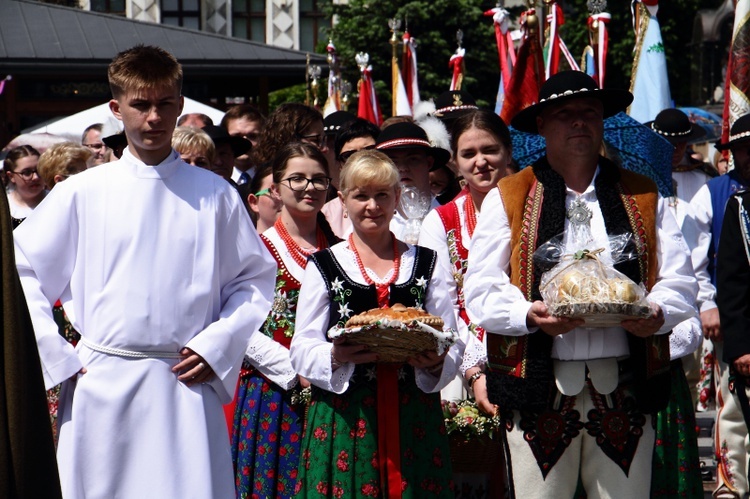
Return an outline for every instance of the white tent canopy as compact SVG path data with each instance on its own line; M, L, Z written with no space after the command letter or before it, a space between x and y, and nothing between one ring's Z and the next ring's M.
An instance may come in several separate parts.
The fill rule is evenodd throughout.
M41 126L24 130L23 133L46 133L61 136L77 142L81 141L81 136L84 130L89 126L96 123L104 124L103 136L107 136L122 131L122 123L111 114L108 102L58 120L46 123ZM223 117L224 112L191 99L185 96L183 114L194 113L200 113L209 116L217 126Z

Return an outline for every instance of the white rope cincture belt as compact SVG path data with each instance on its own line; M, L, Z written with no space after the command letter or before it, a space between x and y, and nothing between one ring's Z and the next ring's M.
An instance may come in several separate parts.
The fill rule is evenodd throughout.
M176 359L184 357L180 353L170 352L151 351L145 352L128 350L105 346L94 343L81 336L80 343L81 343L92 350L102 353L127 358L136 358L140 359L149 358L172 358Z

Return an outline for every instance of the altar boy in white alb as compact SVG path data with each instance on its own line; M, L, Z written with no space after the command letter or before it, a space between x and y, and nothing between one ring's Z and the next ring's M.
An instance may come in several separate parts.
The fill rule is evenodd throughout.
M276 267L256 234L238 195L226 181L209 171L187 165L170 146L172 133L183 106L181 66L172 55L157 47L138 46L118 54L109 66L112 113L122 121L129 144L120 160L87 171L59 185L15 236L17 264L33 321L47 388L64 381L59 412L58 460L64 497L128 498L167 497L234 498L232 465L222 404L231 401L246 344L269 312ZM50 306L58 297L82 339L75 349L57 333Z

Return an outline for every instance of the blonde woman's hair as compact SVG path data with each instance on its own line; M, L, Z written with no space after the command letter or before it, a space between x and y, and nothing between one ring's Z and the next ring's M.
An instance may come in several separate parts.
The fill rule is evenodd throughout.
M202 130L191 127L181 126L175 128L172 138L172 147L179 153L197 152L202 154L208 159L209 163L213 163L215 159L216 153L214 142L208 134Z
M72 142L61 142L53 145L46 150L39 158L37 169L39 175L47 188L52 189L55 184L55 177L59 175L67 177L80 172L81 171L72 167L76 163L86 165L87 160L92 156L92 152L86 147Z
M118 99L129 91L135 91L152 88L175 87L180 94L181 92L183 77L182 67L174 56L160 47L139 45L116 55L108 67L108 79L113 98Z
M376 150L362 150L352 155L345 164L341 172L339 189L345 196L353 189L366 186L385 186L395 188L399 186L400 176L398 170L393 162L388 156L381 152Z

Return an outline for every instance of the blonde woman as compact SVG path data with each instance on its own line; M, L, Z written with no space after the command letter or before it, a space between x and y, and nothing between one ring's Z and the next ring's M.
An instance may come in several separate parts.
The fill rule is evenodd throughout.
M63 142L54 145L49 148L40 156L37 167L38 173L45 185L47 189L51 190L57 183L63 181L71 176L86 170L87 161L91 158L92 153L87 147L71 142Z
M323 496L424 497L452 497L449 446L443 423L439 392L458 372L463 345L453 347L442 355L429 351L420 352L403 364L378 363L377 355L364 346L328 340L326 333L330 328L345 323L349 317L373 308L383 308L397 303L420 308L443 318L447 327L455 328L454 297L448 275L437 265L435 251L398 241L388 228L400 194L398 170L390 159L381 152L368 150L355 153L342 169L340 195L354 231L347 240L312 255L303 280L298 305L296 330L291 347L291 359L294 370L314 385L303 439L298 488L299 497Z
M191 127L181 126L175 128L172 137L172 147L179 153L182 160L189 164L213 171L216 152L214 143L208 134L201 130Z

